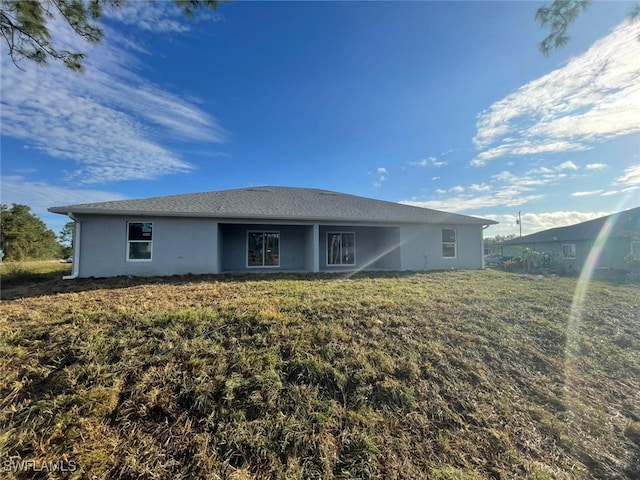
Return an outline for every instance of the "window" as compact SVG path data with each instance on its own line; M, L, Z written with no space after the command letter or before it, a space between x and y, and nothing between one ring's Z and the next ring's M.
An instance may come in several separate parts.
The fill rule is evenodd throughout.
M355 233L327 233L327 265L355 265Z
M259 232L251 231L247 233L247 267L277 267L280 265L279 246L279 232Z
M447 228L442 230L442 254L444 258L454 258L457 256L456 239L456 230Z
M152 258L152 233L153 225L149 222L128 222L127 261L150 261Z
M562 254L563 258L568 259L575 259L576 257L576 253L575 244L563 244L562 247Z
M630 253L634 254L635 256L640 257L640 241L631 241L630 248Z

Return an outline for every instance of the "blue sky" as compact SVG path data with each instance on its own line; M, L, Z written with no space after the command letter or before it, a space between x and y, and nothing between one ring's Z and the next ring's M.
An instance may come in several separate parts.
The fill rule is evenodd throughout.
M167 2L132 1L121 10L108 12L104 21L105 39L99 46L84 45L58 22L51 26L55 39L87 53L86 72L78 75L52 63L47 69L23 62L19 71L2 50L1 203L24 203L57 231L68 219L45 211L50 206L264 185L314 187L499 220L484 235L519 233L514 217L521 211L523 234L577 222L640 205L640 24L623 21L634 2L595 2L572 26L569 45L545 58L536 48L544 33L533 20L539 2L242 2L221 5L217 13L207 12L188 22Z

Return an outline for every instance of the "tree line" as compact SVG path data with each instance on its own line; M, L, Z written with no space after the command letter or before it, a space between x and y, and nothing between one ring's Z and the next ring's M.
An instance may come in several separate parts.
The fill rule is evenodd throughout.
M493 237L488 237L484 238L484 242L485 246L495 246L499 245L503 242L517 238L518 237L514 234L510 234L506 235L497 235Z
M4 254L4 260L18 261L32 259L43 259L64 258L71 255L73 231L73 222L67 222L58 237L44 222L31 212L31 208L26 205L12 203L11 208L4 204L0 205L0 247Z

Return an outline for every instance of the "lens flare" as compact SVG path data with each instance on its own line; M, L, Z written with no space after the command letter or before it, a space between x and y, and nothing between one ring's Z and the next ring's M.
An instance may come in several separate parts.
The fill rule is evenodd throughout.
M570 322L575 321L579 322L584 301L587 289L605 244L619 215L615 214L607 218L599 232L581 270L572 302L570 318Z
M582 320L582 314L587 291L597 264L607 240L618 218L618 213L608 217L604 223L598 234L583 266L577 282L572 301L566 334L565 359L565 387L570 386L575 376L574 366L576 357L579 353L579 332Z

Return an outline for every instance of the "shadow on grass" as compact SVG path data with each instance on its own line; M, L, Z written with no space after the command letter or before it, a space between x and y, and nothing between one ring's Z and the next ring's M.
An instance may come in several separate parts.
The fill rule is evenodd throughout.
M626 269L619 269L604 268L595 270L591 277L591 281L597 281L613 285L640 285L640 274L638 274ZM485 267L486 270L491 270L508 274L517 275L523 277L537 277L540 275L545 278L569 278L578 279L580 272L575 272L571 274L558 274L552 269L545 269L535 268L528 272L521 268L509 268L502 265L491 264Z
M85 292L106 289L116 289L127 288L145 285L174 285L178 286L190 284L220 282L233 282L287 280L309 281L326 280L340 280L370 278L402 278L425 272L412 272L386 271L384 272L362 272L354 274L345 274L345 272L325 273L297 273L293 272L271 273L249 273L193 274L166 276L145 277L123 276L104 278L82 278L71 280L63 280L59 274L45 273L47 274L30 273L18 278L2 278L2 287L0 291L0 300L9 300L67 293Z
M165 276L153 276L147 277L125 276L94 278L82 278L71 280L63 280L60 272L48 272L44 273L23 271L15 275L4 274L1 279L0 300L9 300L67 293L85 292L106 289L117 289L148 285L174 285L178 286L198 283L291 280L304 281L391 278L403 278L419 274L440 273L444 270L431 270L427 271L374 271L353 273L349 272L322 272L318 273L298 272L280 272L266 273L262 272L207 274L192 274ZM592 279L614 285L640 285L640 277L636 276L596 278ZM495 268L486 268L487 271L493 270L504 273L533 279L538 277L538 273L510 272Z

